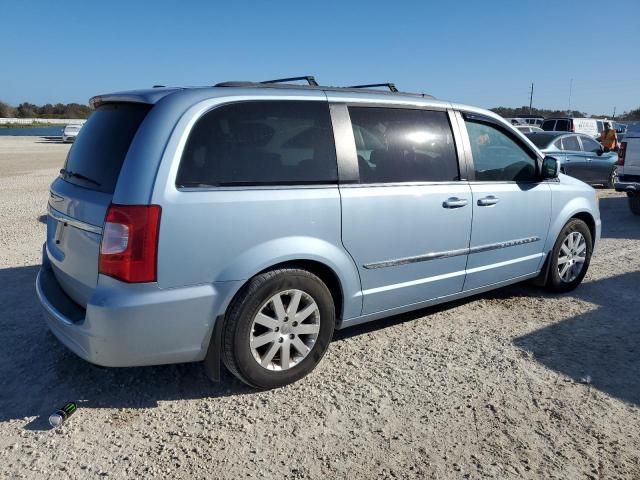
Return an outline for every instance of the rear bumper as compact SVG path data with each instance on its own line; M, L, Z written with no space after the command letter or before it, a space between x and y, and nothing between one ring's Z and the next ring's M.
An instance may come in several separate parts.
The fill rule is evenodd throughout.
M227 297L232 294L237 282L224 282L220 285L201 285L183 288L162 290L155 284L125 284L103 276L85 310L73 303L60 287L51 269L45 261L37 277L36 291L44 311L47 325L54 335L66 346L80 357L94 364L111 367L125 367L199 361L204 360L215 321Z
M620 181L619 179L614 182L614 187L616 191L621 192L640 192L640 182L630 182Z

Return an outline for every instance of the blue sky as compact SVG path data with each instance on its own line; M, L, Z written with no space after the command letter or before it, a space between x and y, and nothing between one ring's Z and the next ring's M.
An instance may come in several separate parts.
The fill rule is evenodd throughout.
M401 90L431 93L439 98L486 107L527 105L531 82L535 82L534 107L566 109L569 105L569 83L573 77L571 107L590 113L612 113L614 105L619 112L640 106L640 58L636 52L640 41L640 0L593 1L458 1L422 2L382 1L272 1L266 2L164 1L77 1L24 0L1 2L3 52L0 58L0 99L14 105L24 101L36 103L85 102L94 94L159 85L204 85L226 80L254 80L313 73L321 83L332 85L393 81Z

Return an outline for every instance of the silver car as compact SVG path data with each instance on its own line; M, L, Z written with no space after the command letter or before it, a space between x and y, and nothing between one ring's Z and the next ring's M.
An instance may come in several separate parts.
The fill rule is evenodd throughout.
M210 377L217 380L221 364L256 389L282 386L304 377L320 362L336 330L532 279L556 292L567 292L582 282L602 228L595 190L578 180L558 173L558 160L545 156L524 136L493 112L418 95L358 87L340 88L318 86L311 76L308 86L279 82L229 82L206 88L158 88L102 95L91 99L95 109L51 187L43 261L36 287L50 329L67 347L86 360L104 366L128 366L203 361Z
M69 124L64 127L62 134L62 139L63 143L70 143L74 142L76 138L82 127L82 125L78 124Z

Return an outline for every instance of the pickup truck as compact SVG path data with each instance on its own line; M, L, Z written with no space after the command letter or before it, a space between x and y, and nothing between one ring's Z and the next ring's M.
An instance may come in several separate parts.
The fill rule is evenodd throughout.
M640 125L634 125L634 128L629 127L623 141L621 142L618 154L619 156L616 178L614 182L615 191L625 192L629 198L629 205L632 212L636 215L640 215Z

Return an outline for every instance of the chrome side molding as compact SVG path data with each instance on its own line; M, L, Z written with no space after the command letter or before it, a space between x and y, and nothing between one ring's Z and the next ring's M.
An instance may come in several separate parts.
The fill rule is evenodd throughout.
M403 265L439 259L472 254L532 243L540 241L540 237L536 236L496 243L461 249L438 252L434 252L416 256L370 263L363 265L364 269L376 269Z

